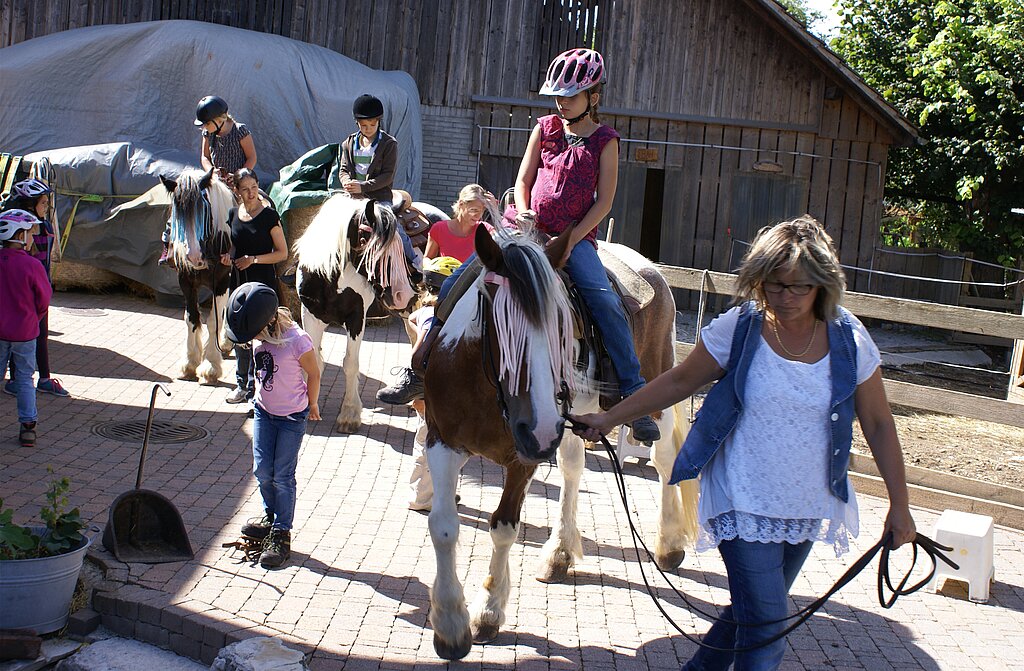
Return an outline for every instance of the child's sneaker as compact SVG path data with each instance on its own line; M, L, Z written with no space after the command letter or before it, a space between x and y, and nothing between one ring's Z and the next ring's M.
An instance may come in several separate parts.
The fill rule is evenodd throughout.
M17 392L14 379L11 379L6 381L3 387L3 391L9 395L16 396Z
M37 384L37 390L41 392L63 397L67 397L71 395L62 385L58 378L52 378L41 379Z
M22 447L30 448L35 447L36 441L36 422L31 422L29 423L22 423L20 427L19 440Z

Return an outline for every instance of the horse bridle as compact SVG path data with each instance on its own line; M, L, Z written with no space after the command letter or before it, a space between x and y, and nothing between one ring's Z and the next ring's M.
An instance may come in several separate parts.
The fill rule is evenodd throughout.
M777 634L752 646L741 648L721 648L707 644L682 629L663 607L650 584L642 562L638 563L645 587L658 609L672 627L685 638L701 647L718 652L748 652L764 647L782 639L806 621L833 596L869 565L876 555L880 553L877 583L877 594L880 605L886 609L892 608L898 598L919 591L931 580L939 560L956 570L960 568L945 553L954 549L942 545L918 532L910 543L912 551L911 566L896 586L891 580L889 556L892 550L892 533L888 532L853 564L846 571L824 595L789 616L772 621L755 623L741 622L718 617L695 606L672 582L665 571L658 566L653 555L635 526L628 502L624 476L616 453L606 436L602 435L600 440L609 457L619 496L625 510L634 547L639 558L641 547L674 593L693 611L710 620L740 627L761 627L793 621L790 625ZM930 558L931 567L926 576L909 587L907 585L917 563L919 549ZM570 427L585 426L574 420L566 412L563 416Z
M488 381L495 387L498 405L504 421L509 424L510 416L507 399L504 387L501 383L498 367L495 361L488 327L490 322L485 303L491 301L490 288L487 288L487 298L482 291L478 297L477 318L481 325L481 350L482 368ZM559 383L559 390L555 397L556 403L561 406L563 416L567 416L571 406L572 398L568 383L563 378Z

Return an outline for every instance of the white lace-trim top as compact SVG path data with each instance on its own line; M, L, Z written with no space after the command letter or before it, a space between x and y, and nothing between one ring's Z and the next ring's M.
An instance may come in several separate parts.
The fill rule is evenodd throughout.
M829 420L831 389L830 356L810 364L787 360L777 355L765 341L761 343L749 367L742 412L736 428L701 473L699 515L702 524L697 545L699 552L714 548L723 540L738 538L749 541L798 543L809 540L830 542L838 556L848 551L848 538L859 534L858 507L851 482L848 504L837 498L829 490ZM731 309L701 331L705 346L723 369L727 364L738 315L738 308ZM861 322L852 319L857 350L857 384L871 377L880 362L879 352Z

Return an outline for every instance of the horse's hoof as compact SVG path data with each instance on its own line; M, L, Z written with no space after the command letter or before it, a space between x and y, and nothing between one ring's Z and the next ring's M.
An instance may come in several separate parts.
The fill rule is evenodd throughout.
M178 374L177 379L185 381L196 381L199 379L193 370L192 372L186 371L182 371Z
M535 578L542 583L563 583L567 581L569 569L571 566L571 559L567 553L560 551L552 559L552 561L545 563L540 572Z
M472 644L472 637L468 627L464 634L456 642L449 644L443 641L435 631L433 641L436 654L442 659L451 660L457 660L466 657L470 651Z
M664 571L671 571L677 569L684 561L686 554L685 550L680 549L661 555L656 556L656 563L658 567Z
M489 623L477 623L474 628L473 641L479 643L488 643L496 639L500 633L500 629L497 625Z
M356 433L361 427L361 421L357 420L339 421L336 424L336 429L342 433Z

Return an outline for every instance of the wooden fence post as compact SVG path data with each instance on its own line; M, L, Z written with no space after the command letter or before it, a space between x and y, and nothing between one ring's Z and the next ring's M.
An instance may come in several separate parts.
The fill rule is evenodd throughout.
M1009 386L1006 400L1024 404L1024 334L1021 334L1021 338L1015 340L1014 345L1012 359L1011 357ZM1022 314L1024 314L1024 307L1022 307Z

